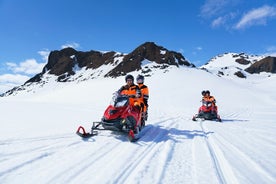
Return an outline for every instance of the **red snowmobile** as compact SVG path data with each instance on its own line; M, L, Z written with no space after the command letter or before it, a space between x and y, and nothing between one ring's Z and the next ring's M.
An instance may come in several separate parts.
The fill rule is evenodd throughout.
M220 116L219 116L217 111L217 107L212 104L212 102L208 101L206 101L202 100L202 106L199 108L198 113L199 114L194 115L192 119L194 121L196 121L200 119L201 120L215 120L221 122L221 120Z
M106 130L117 131L127 133L128 137L131 142L137 140L138 136L138 134L142 128L141 123L141 114L140 109L136 107L129 104L129 100L130 96L125 95L121 95L117 93L114 93L113 97L110 104L105 111L101 121L97 122L93 122L92 128L90 133L86 132L84 128L81 126L78 128L76 133L80 136L84 138L88 138L98 134L98 131L102 130Z

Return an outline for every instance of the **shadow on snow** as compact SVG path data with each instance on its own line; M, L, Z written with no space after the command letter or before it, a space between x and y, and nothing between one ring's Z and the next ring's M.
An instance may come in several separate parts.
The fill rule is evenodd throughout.
M180 130L176 128L170 128L168 129L158 125L147 125L141 132L141 137L139 141L137 142L157 142L155 143L163 142L171 140L175 142L181 142L186 139L193 139L196 137L200 137L204 138L211 134L215 132L205 132L201 130Z
M233 123L244 122L248 122L249 120L235 119L222 119L222 123L227 123L232 122Z

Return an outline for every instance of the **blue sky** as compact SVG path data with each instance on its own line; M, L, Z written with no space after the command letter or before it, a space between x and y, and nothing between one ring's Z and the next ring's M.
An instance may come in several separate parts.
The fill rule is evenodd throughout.
M260 55L264 54L276 56L276 0L198 0L194 1L174 0L76 0L49 0L45 1L33 0L0 0L0 92L23 83L29 78L40 72L45 64L50 51L59 50L67 46L73 47L77 50L84 51L94 50L105 51L115 51L128 53L146 41L151 41L170 50L181 52L186 59L197 66L204 64L214 56L227 52L242 52Z

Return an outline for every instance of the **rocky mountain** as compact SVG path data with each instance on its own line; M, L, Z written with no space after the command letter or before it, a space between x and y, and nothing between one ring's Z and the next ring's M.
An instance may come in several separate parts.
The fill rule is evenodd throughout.
M130 54L125 54L113 51L107 52L102 52L93 50L85 52L76 50L72 48L67 48L60 50L52 51L49 55L47 63L41 72L30 79L22 86L16 87L2 95L2 96L6 96L22 90L28 90L28 86L36 84L42 86L52 80L59 82L81 81L86 80L103 77L109 77L114 78L125 75L130 72L139 71L146 76L150 76L153 75L156 69L166 72L169 67L189 67L193 68L196 66L187 61L181 53L169 50L152 42L147 42L134 49Z
M154 67L165 68L171 65L173 65L177 67L181 66L196 67L187 61L182 54L172 51L170 51L163 47L159 46L152 42L146 42L138 47L129 54L124 54L112 51L110 52L88 51L88 52L77 51L72 48L66 48L62 50L58 51L52 51L49 56L48 62L43 69L43 71L32 78L25 83L34 82L38 82L42 80L44 74L50 74L58 76L58 81L61 82L70 81L73 77L75 80L77 74L79 70L83 69L88 70L93 70L96 75L92 75L91 78L100 77L98 76L109 77L116 77L124 75L130 72L135 71L142 70L142 73L148 74L151 70L148 66L143 68L143 62L147 61L149 63L155 64ZM106 66L110 66L110 68L106 70ZM96 72L94 71L99 70Z
M272 73L276 73L276 57L266 56L248 55L244 53L226 53L221 55L220 55L213 58L208 62L204 65L200 67L202 69L217 75L221 77L227 77L234 78L232 77L246 78L252 74L256 74L265 73L269 76Z

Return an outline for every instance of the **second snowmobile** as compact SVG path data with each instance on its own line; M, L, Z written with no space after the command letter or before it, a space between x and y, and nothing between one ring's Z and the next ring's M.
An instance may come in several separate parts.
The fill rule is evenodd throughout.
M217 108L218 107L213 107L213 106L212 102L208 101L206 101L202 100L202 106L199 108L198 113L199 114L194 115L192 119L194 121L196 121L200 119L203 120L215 120L221 122L221 119L218 113Z

